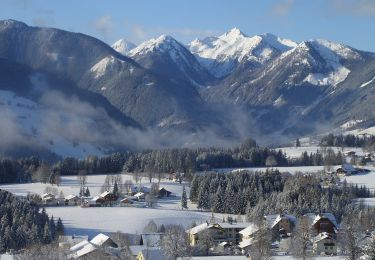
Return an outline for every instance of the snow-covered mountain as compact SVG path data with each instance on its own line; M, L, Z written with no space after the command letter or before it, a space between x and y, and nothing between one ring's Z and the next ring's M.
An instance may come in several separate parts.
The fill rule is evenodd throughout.
M126 56L130 50L134 49L136 46L135 44L131 42L126 40L127 39L120 39L114 43L111 47L118 52Z
M131 50L128 54L129 56L145 67L159 74L167 77L186 81L196 86L203 86L213 78L209 73L196 59L187 48L172 37L168 35L161 35L160 37L152 39L141 44L137 47Z
M2 111L11 111L13 121L18 122L19 133L24 133L45 149L61 155L71 154L78 155L88 151L96 154L120 146L127 148L132 145L149 148L154 146L200 144L218 145L256 135L287 135L293 138L302 134L316 132L323 128L336 127L353 120L361 120L361 127L366 128L375 124L375 91L375 54L358 50L345 45L324 40L311 40L298 43L269 34L265 34L249 37L236 28L222 35L194 41L186 47L167 34L145 42L122 55L119 49L129 45L122 41L117 42L115 50L103 42L87 35L49 28L30 27L21 22L10 20L0 21L0 90ZM38 139L42 130L30 123L35 121L37 125L47 125L43 118L64 122L55 129L49 125L51 136L44 139ZM53 96L42 98L46 94L56 91L64 94L57 99ZM12 128L0 127L0 133L3 137ZM36 74L42 74L43 81L33 82ZM80 129L86 129L85 134L77 135ZM56 139L54 145L44 140ZM72 144L71 150L63 147ZM77 98L74 104L67 102Z
M228 32L218 37L209 37L202 40L196 39L189 44L188 46L191 52L197 57L201 64L207 68L211 73L217 77L221 77L226 76L232 72L240 62L247 61L255 66L263 64L268 61L286 51L296 46L297 44L290 40L280 38L271 34L265 34L249 37L243 33L237 28L233 28Z

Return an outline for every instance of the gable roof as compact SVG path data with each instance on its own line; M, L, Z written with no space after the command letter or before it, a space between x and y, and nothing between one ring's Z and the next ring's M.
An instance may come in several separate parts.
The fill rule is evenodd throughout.
M75 245L70 248L70 251L77 251L81 249L85 246L91 243L87 240L84 240Z
M242 249L247 247L253 244L256 240L252 238L248 239L247 239L240 242L238 246Z
M90 244L91 243L97 246L101 246L106 242L110 240L111 240L108 236L102 233L99 234L92 239L90 240Z
M281 220L285 218L289 220L291 222L295 224L297 221L296 217L292 215L286 214L277 214L273 215L269 215L265 216L265 218L269 227L272 228L276 226Z
M103 193L98 196L102 198L103 198L112 193L108 191L107 191L103 192Z
M78 196L74 195L69 195L65 197L65 200L69 200L77 198L78 200Z
M220 222L222 223L217 223L221 228L226 229L230 228L243 229L247 227L253 223L247 222L231 222L233 223L227 222Z
M320 220L324 218L326 218L336 227L334 228L338 228L338 226L335 216L331 213L321 213L317 214L312 224L313 225L314 225Z
M247 227L239 232L241 235L245 236L249 236L257 232L259 229L258 225L251 223L253 224L251 224Z
M208 229L213 228L219 228L217 224L214 224L204 223L187 230L187 232L193 235Z

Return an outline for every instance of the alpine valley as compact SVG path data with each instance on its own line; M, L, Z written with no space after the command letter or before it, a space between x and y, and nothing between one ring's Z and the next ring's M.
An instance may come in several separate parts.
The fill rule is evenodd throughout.
M170 147L227 146L249 137L271 144L279 144L298 137L332 131L349 122L355 122L354 128L367 128L375 125L375 54L324 39L308 40L299 43L267 33L250 37L235 28L220 36L197 39L186 45L165 34L137 46L122 38L111 46L91 36L50 28L32 27L16 20L2 20L0 24L0 124L0 153L11 156L25 156L37 152L49 159L65 156L83 157L88 154L100 155L115 151Z

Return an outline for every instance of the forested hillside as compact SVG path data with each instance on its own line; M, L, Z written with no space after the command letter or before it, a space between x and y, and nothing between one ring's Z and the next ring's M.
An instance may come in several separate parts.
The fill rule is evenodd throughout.
M0 253L10 249L16 250L37 244L46 244L50 243L55 239L57 235L63 233L63 226L60 218L56 224L53 218L49 218L44 209L41 212L39 207L24 198L19 198L6 191L0 190Z

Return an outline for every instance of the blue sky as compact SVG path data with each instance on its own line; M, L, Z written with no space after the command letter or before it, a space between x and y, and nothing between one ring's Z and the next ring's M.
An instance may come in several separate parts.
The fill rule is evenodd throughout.
M125 38L133 42L138 43L161 34L170 34L182 42L186 43L197 37L201 38L211 35L219 35L234 27L238 28L248 35L253 35L268 32L297 41L319 38L327 39L347 44L356 48L375 52L375 0L227 0L148 0L54 0L0 0L0 19L14 19L23 21L30 25L54 27L76 32L80 32L94 36L108 43L112 43L119 38Z

